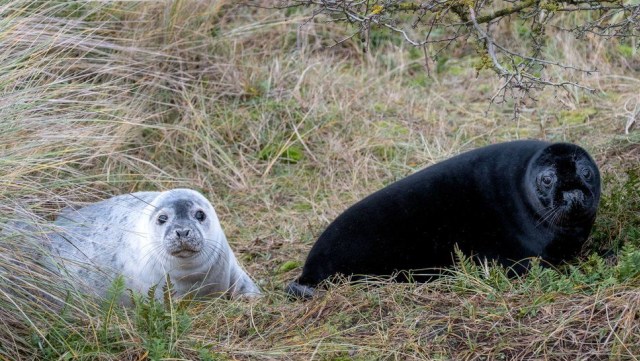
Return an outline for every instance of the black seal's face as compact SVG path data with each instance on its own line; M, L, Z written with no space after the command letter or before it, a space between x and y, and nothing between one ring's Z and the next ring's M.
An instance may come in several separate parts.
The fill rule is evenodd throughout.
M212 241L206 239L206 234L211 234L210 230L217 224L217 217L208 201L201 196L197 197L173 191L169 195L159 199L151 216L150 221L154 230L153 238L159 240L165 251L172 256L180 258L188 258L198 255L206 247L205 243Z
M564 143L557 143L546 148L530 163L526 180L529 191L536 199L538 213L540 217L538 224L544 223L562 227L577 225L593 220L598 206L600 195L600 176L597 166L585 150L575 145Z

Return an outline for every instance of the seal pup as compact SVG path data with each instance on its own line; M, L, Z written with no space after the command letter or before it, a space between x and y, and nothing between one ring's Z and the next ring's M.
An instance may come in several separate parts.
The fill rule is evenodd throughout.
M228 243L213 206L203 195L191 189L175 189L163 192L140 192L116 196L78 209L65 208L54 222L55 232L48 236L52 257L58 268L83 284L83 290L103 297L116 276L120 275L124 277L126 287L145 294L153 285L165 285L167 275L171 281L176 296L191 294L198 296L217 294L228 294L233 297L259 295L260 291L238 263ZM160 297L162 287L157 287L156 297Z
M314 287L324 280L338 274L350 276L354 281L367 275L391 276L398 281L428 281L433 275L408 274L400 271L416 271L449 266L454 263L453 251L456 245L467 255L495 261L519 273L528 268L527 258L538 257L553 265L574 257L587 239L594 221L600 197L600 175L596 164L585 150L575 144L524 140L491 145L464 153L426 168L387 186L356 203L335 219L320 236L308 254L301 276L285 289L290 295L307 298L313 295Z

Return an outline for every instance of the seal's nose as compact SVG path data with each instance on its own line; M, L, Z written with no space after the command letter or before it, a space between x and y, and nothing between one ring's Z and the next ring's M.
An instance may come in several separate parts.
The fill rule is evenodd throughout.
M177 232L176 233L179 238L189 237L188 236L190 232L190 230L189 229L185 229L179 230L179 229L175 231Z
M578 190L571 190L573 191L568 191L563 193L563 198L566 204L573 208L580 206L584 201L584 194L582 191Z

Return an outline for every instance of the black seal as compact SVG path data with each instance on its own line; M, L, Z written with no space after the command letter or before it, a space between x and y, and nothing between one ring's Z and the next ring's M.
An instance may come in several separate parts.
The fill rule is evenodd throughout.
M287 287L287 293L297 297L309 297L321 281L338 274L350 276L353 281L368 275L391 276L398 281L427 281L431 276L420 274L420 270L451 266L454 261L453 252L456 245L467 255L491 260L520 272L526 269L529 257L539 257L551 264L558 264L575 256L587 239L594 222L600 196L600 175L596 164L585 150L574 144L526 140L496 144L470 151L433 165L377 191L350 207L329 225L311 249L300 277Z

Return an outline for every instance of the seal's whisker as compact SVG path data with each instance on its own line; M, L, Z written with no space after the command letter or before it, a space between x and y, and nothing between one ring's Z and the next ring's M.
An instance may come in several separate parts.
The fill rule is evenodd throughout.
M549 223L553 224L553 217L557 214L560 207L558 206L554 206L556 207L553 207L547 212L542 215L536 224L536 228L543 224L545 221L549 221Z

